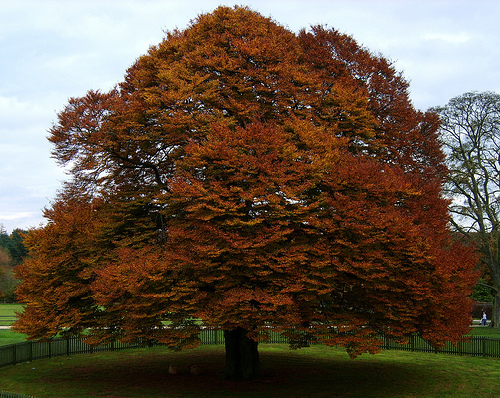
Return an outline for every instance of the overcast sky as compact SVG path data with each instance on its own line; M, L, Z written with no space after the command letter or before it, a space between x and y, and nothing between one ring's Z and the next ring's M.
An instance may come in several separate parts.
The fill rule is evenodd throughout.
M252 0L243 1L137 0L0 0L0 223L9 233L15 228L37 227L43 222L42 209L49 205L66 177L50 156L51 147L46 139L47 131L56 119L56 113L63 109L69 97L82 96L90 89L108 90L122 80L127 68L152 45L160 43L165 30L184 29L197 15L211 11L219 5L246 5L294 31L314 25L322 24L353 36L357 42L393 61L410 83L411 98L416 108L424 110L432 106L446 104L451 98L469 91L500 91L500 36L497 26L500 15L500 0Z

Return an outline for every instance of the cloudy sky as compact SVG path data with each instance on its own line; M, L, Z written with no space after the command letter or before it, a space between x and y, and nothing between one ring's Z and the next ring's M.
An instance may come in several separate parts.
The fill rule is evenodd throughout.
M500 91L500 35L497 26L500 15L500 0L239 0L234 2L205 0L0 0L0 222L8 233L15 228L35 227L43 223L42 209L48 206L66 177L50 156L51 147L46 139L48 130L70 97L84 95L88 89L108 90L123 79L126 69L152 45L160 42L166 30L183 29L200 13L210 12L219 5L246 5L294 31L314 25L322 24L353 36L359 43L391 60L410 82L411 97L415 107L424 110L432 106L445 104L452 98L468 91Z

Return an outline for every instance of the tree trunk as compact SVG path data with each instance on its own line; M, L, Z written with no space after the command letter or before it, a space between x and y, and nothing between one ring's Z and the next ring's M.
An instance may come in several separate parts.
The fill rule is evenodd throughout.
M244 380L256 378L260 376L260 362L258 350L258 342L255 341L247 337L247 330L239 327L230 331L224 331L226 359L224 375L224 379L231 380Z
M491 326L495 328L500 329L500 293L498 290L495 294L492 309L492 315Z
M490 262L487 263L492 276L493 282L493 286L492 290L494 296L492 306L491 322L490 325L495 328L500 329L500 264L496 261L491 260L494 258L491 254L490 257Z

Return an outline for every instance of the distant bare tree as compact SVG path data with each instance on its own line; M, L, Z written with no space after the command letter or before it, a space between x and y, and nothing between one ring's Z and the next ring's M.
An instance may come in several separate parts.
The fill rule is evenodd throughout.
M447 164L450 170L447 192L454 199L450 209L453 215L452 222L457 230L469 236L474 236L491 275L494 290L493 323L495 327L500 328L500 259L499 255L500 177L500 95L492 92L469 92L450 100L446 106L433 109L441 116L441 138L447 157Z

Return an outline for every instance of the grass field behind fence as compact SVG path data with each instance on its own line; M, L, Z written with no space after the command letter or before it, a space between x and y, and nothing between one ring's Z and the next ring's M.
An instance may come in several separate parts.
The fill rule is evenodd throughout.
M16 317L16 312L21 312L23 308L24 307L20 304L1 303L0 306L0 326L9 326L15 321Z

